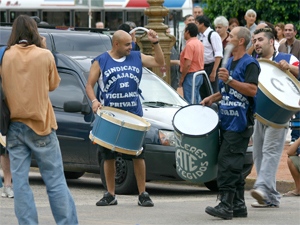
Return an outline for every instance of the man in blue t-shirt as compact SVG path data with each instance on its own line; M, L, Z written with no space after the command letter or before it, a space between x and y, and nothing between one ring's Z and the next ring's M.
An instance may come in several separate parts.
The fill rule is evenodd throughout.
M143 116L142 106L139 97L139 85L142 75L142 67L162 67L165 63L164 56L161 48L159 44L157 33L153 30L149 30L148 37L154 48L155 56L144 55L138 51L132 51L132 37L126 32L122 30L117 30L112 37L112 50L104 53L93 60L86 87L86 91L89 98L92 102L93 112L96 113L97 109L103 106L108 106L118 108L135 114L139 116ZM101 153L104 160L104 169L107 187L107 191L102 198L95 204L99 206L117 205L117 199L115 195L115 159L119 153L103 148ZM139 192L139 198L138 205L143 206L155 206L145 190L145 173L144 150L138 157L124 154L121 156L125 159L132 159ZM95 94L93 88L97 81L98 83L97 97Z
M232 52L233 57L229 59L226 68L220 68L218 74L220 79L218 92L204 99L200 104L209 106L214 102L220 102L219 110L221 143L218 159L218 168L217 181L220 194L220 204L215 207L206 207L205 212L210 215L226 219L231 219L234 217L247 217L247 209L244 198L244 188L245 182L242 176L243 165L245 156L250 138L253 132L253 114L255 109L257 88L258 82L258 77L260 70L257 60L253 58L246 53L246 47L250 40L250 31L244 27L235 27L230 33L228 40L230 44L234 45Z
M255 166L257 173L257 178L251 193L252 197L258 201L251 204L252 207L261 208L278 208L280 203L281 194L276 189L276 174L284 147L288 128L276 128L265 124L256 119L254 130L253 139L253 157ZM260 58L268 59L277 62L280 69L284 71L288 69L294 76L298 77L299 73L299 70L297 66L292 65L296 59L293 55L289 54L275 52L274 45L275 38L271 28L266 27L256 30L253 38L254 48Z

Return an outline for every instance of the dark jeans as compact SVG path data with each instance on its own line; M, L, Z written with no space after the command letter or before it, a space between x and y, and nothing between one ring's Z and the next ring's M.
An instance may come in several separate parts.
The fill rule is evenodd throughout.
M234 192L238 189L244 189L245 182L242 176L242 172L243 168L245 154L247 150L248 145L251 134L247 133L247 135L243 135L245 132L239 133L231 131L221 130L221 144L220 151L218 157L218 169L217 180L218 186L220 191L227 191Z
M212 88L214 93L220 92L219 91L219 87L218 89L219 83L218 75L218 71L217 69L215 80L214 82L211 82ZM214 66L214 61L213 63L207 64L204 65L204 69L207 74L208 78L209 77L212 71Z

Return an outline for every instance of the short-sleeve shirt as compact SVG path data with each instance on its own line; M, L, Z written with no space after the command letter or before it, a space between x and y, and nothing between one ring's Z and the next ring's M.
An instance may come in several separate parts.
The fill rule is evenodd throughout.
M191 65L188 72L196 72L204 69L204 47L202 43L196 38L198 37L193 37L186 41L186 45L180 55L180 70L182 73L182 69L184 64L185 59L192 60Z

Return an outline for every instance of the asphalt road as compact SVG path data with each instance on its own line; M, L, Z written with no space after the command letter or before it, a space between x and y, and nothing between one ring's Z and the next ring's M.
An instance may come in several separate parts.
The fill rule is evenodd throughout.
M217 204L216 199L217 194L210 192L207 188L175 184L151 183L147 183L147 190L150 194L155 206L151 208L145 208L137 205L137 195L118 195L118 206L98 207L94 204L100 199L105 191L99 178L83 177L77 180L69 180L68 184L77 208L79 223L88 225L97 224L130 224L134 225L153 224L190 224L256 224L279 224L300 225L300 197L289 197L282 198L280 208L264 209L259 209L253 208L249 205L254 201L247 190L246 195L246 202L248 209L248 218L235 218L229 221L223 220L209 216L204 211L206 206L214 206ZM38 172L30 172L30 183L34 194L39 216L39 223L47 225L55 224L54 220L51 213L45 186ZM17 220L14 214L14 199L0 198L0 225L17 224Z

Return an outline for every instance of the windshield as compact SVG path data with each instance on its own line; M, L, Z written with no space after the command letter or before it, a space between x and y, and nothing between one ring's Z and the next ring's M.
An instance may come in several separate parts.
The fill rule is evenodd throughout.
M140 85L140 89L142 90L141 96L145 99L140 98L142 105L152 106L154 105L158 107L161 106L171 106L169 105L178 106L183 106L187 105L187 103L173 88L168 85L161 79L156 75L153 73L149 72L145 69L143 69L143 74Z

